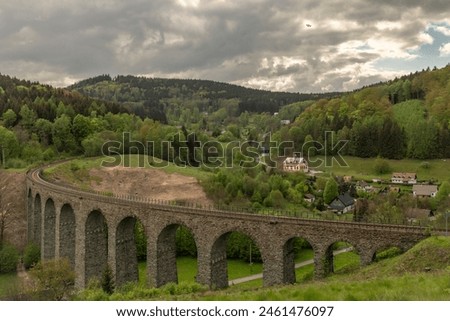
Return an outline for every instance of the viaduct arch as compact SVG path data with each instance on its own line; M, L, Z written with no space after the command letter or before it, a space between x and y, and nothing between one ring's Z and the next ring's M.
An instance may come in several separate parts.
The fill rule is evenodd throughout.
M92 278L100 278L107 265L111 268L117 285L138 280L138 274L133 229L137 219L143 224L147 240L147 275L148 285L158 287L170 282L177 282L175 235L176 228L181 225L191 230L197 246L197 281L213 289L228 286L226 255L226 241L230 232L239 231L251 237L260 250L263 262L263 285L268 286L295 282L293 240L298 237L306 239L314 249L315 276L320 279L333 271L332 245L339 241L349 242L360 255L362 265L370 264L379 249L395 246L405 251L427 236L423 227L332 221L232 212L219 210L170 205L159 201L137 198L128 195L110 196L82 191L53 184L42 179L40 175L41 169L29 171L27 179L28 238L40 246L43 259L67 257L76 271L76 286L83 289Z

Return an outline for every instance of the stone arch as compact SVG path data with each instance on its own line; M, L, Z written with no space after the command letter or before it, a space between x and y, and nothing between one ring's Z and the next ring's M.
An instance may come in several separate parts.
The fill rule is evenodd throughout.
M245 235L251 239L256 245L259 248L263 265L263 280L265 275L264 257L264 253L263 248L260 243L258 239L250 232L246 230L238 229L232 229L222 233L213 241L210 254L211 262L211 275L210 288L218 288L216 289L228 287L229 283L228 276L227 251L227 242L229 237L233 232L237 232Z
M32 243L34 240L34 223L33 202L33 198L31 189L32 188L28 189L27 198L27 239L28 243Z
M101 211L97 210L93 210L87 217L85 225L85 276L86 284L92 279L100 280L104 271L107 267L108 261L108 228L106 220Z
M389 250L392 250L393 254L394 255L398 255L405 252L407 250L403 247L398 245L399 244L390 243L386 243L386 244L379 246L378 246L372 250L369 254L371 259L371 262L378 261L380 253L381 252Z
M43 260L53 259L55 256L55 251L56 245L55 247L56 233L56 211L55 207L54 202L51 198L48 198L45 204L44 215L44 230L43 237L44 235L43 254Z
M129 282L137 282L139 279L138 263L137 254L137 249L135 235L135 230L138 218L129 216L120 221L116 229L116 242L115 246L116 256L116 284L119 286ZM146 236L145 226L144 228L144 233Z
M338 243L343 242L348 243L352 251L353 251L360 257L360 261L363 254L365 254L363 250L360 247L358 243L353 240L344 237L344 238L335 239L326 246L325 255L323 259L325 276L335 272L334 259L334 245ZM337 250L337 254L340 251L350 251L349 248L345 249Z
M165 226L158 235L156 247L156 271L157 287L171 282L178 283L177 257L176 236L177 229L182 226L188 229L193 235L196 246L196 248L198 243L195 234L191 228L186 224L181 222L177 222Z
M41 249L42 243L41 245L42 227L42 206L40 194L36 194L34 201L33 222L33 239L36 244Z
M59 230L59 256L62 258L67 258L73 269L75 266L75 236L76 230L75 215L73 208L70 204L64 204L61 209L60 215Z
M292 284L296 282L296 271L295 266L296 266L295 262L296 248L296 240L301 239L308 243L312 248L314 252L314 246L312 242L308 239L304 237L298 236L289 238L284 244L283 247L283 283L290 283Z

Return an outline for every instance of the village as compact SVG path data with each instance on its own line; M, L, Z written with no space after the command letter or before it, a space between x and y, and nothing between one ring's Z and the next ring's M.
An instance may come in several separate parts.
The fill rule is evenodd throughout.
M389 180L378 178L373 178L369 180L358 179L353 176L346 175L342 176L337 176L334 178L340 186L346 186L340 189L346 190L333 198L331 202L325 205L325 210L339 215L348 214L355 214L359 207L369 199L373 199L380 195L390 195L398 198L402 195L407 196L411 200L410 205L404 212L404 217L409 223L413 223L431 221L435 220L434 212L430 205L429 201L436 197L439 190L439 186L418 178L417 173L411 172L393 172ZM323 172L314 170L309 167L308 162L305 158L297 155L283 159L281 168L283 172L301 172L314 178L319 175L323 175ZM314 204L317 198L317 194L324 192L319 190L315 194L311 193L304 194L304 201L308 204Z

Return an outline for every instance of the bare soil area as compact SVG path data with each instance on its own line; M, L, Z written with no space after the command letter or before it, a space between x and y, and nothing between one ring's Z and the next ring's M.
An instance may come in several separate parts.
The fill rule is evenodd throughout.
M208 206L214 204L207 197L196 178L174 173L169 174L161 170L153 169L115 167L111 168L90 169L89 174L91 178L90 185L93 190L107 192L111 192L117 194L127 194L154 199L183 201ZM15 246L19 249L23 249L27 243L27 218L26 209L27 203L25 185L26 173L11 172L0 170L0 192L2 205L8 212L8 216L6 221L5 240ZM67 182L61 181L57 181L58 184L68 184Z
M151 199L184 201L208 206L214 204L207 197L202 188L194 177L190 177L175 173L169 174L161 170L153 169L131 168L121 167L105 168L91 169L89 173L91 177L96 177L91 182L91 188L96 191L109 192L116 194L126 194L149 198Z

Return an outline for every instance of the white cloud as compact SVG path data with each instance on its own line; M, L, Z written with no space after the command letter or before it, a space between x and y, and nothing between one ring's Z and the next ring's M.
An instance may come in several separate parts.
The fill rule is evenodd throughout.
M441 56L450 56L450 43L445 43L447 44L442 45L439 50Z
M420 32L418 36L418 39L421 45L424 44L432 44L434 42L434 38L429 34L425 32Z
M434 29L439 32L446 36L450 36L450 27L448 26L434 26Z
M403 25L402 22L398 21L380 21L375 24L375 25L378 30L383 31L390 31L398 29L402 29Z
M447 57L449 44L441 45L440 58L437 50L441 44L429 34L436 31L447 37L450 33L450 2L438 0L422 1L400 1L336 0L325 3L314 0L292 1L250 0L246 1L230 0L123 1L117 0L21 0L11 1L1 0L0 16L0 70L17 77L28 78L34 74L43 78L33 79L61 85L72 79L80 79L101 73L118 74L140 74L165 77L202 78L267 89L301 91L350 90L369 82L387 79L393 74L423 69L422 65L416 65L423 45L431 45L433 56L427 56L427 63L436 66L435 59ZM392 63L392 70L388 72L376 66L384 58L409 64L413 70L404 70ZM24 66L32 67L29 71Z

